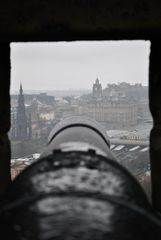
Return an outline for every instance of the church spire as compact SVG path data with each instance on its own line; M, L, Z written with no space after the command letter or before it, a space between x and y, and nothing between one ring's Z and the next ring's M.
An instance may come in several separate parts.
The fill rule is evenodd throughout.
M23 94L22 83L20 83L20 89L19 92L21 96Z
M96 80L94 84L93 85L93 91L92 96L93 94L93 99L97 101L97 100L101 100L102 98L102 86L100 82L99 84L99 80L97 77Z
M17 127L16 125L16 131L17 129L16 134L17 138L23 140L21 139L26 139L27 137L27 121L25 105L25 101L23 93L22 84L20 84L19 96L18 97L17 112L16 123Z

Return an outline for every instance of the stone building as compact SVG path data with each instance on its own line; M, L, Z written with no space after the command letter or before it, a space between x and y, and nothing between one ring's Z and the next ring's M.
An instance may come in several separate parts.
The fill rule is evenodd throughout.
M97 100L97 101L102 99L102 86L99 82L99 81L98 77L93 85L93 90L92 97L93 95L93 100Z
M139 100L138 107L138 117L142 120L151 120L152 122L152 118L150 112L148 103L148 99L144 99L140 101Z
M115 97L115 98L119 99L121 98L125 98L129 100L134 100L138 102L139 101L145 99L147 100L148 98L148 87L143 85L139 83L140 84L133 84L133 85L126 82L122 82L118 84L108 84L106 88L103 91L103 95L106 100L108 100Z
M11 129L10 133L11 139L22 140L30 139L32 136L31 125L31 121L30 116L27 116L26 112L25 101L23 93L22 84L20 84L20 88L17 102L17 106L11 107Z
M24 97L25 101L25 103L26 103L30 105L32 102L34 98L38 100L37 101L41 102L41 103L46 105L50 105L54 106L55 102L55 97L53 96L47 95L47 93L46 92L42 93L44 92L40 93L31 93L33 94L25 93ZM18 95L16 94L12 94L11 97L11 101L17 101L18 97Z
M106 88L103 90L103 100L104 102L115 101L124 101L135 102L135 103L137 106L137 116L138 120L143 121L147 120L151 120L150 109L149 111L148 94L148 87L146 86L142 86L142 84L136 84L132 85L128 83L124 82L117 84L108 84Z
M27 114L30 119L32 132L32 137L33 139L46 138L48 137L49 133L51 130L51 124L54 118L54 110L52 105L48 105L39 101L34 95L33 98L30 104L27 108Z
M19 93L17 109L16 126L16 137L19 139L26 139L28 137L27 128L27 119L25 105L24 97L23 93L22 84L20 84L20 89Z
M112 101L105 103L102 102L98 103L88 103L84 109L84 113L85 111L89 117L93 118L97 121L107 123L108 125L109 126L113 128L121 127L125 127L134 126L137 124L137 106L134 102L122 101L123 102L119 101L115 102Z
M35 94L23 94L22 84L21 86L20 84L20 89L18 97L17 95L11 96L11 128L9 134L10 138L13 140L27 140L32 139L47 138L52 127L52 122L54 119L54 100L55 98L51 96L47 96L46 94L42 94L35 96Z
M104 123L113 128L135 126L137 123L137 115L138 107L136 102L133 98L127 97L126 91L125 93L122 89L122 92L118 90L117 85L113 84L111 84L109 88L103 89L98 79L96 79L96 81L93 85L92 97L89 96L89 100L84 104L81 106L82 114L82 115L86 115L90 117L95 119L97 121ZM129 86L129 84L125 83L121 85L125 87Z

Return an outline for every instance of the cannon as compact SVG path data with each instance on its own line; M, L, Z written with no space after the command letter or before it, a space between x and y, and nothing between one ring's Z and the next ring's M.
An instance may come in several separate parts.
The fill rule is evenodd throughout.
M97 123L90 119L76 117L63 120L56 125L51 133L45 150L41 155L39 159L23 171L12 183L3 199L1 200L0 215L1 237L3 234L5 240L85 240L132 240L153 239L157 240L161 239L161 222L160 217L152 208L144 192L138 183L125 168L118 163L110 150L110 143L104 129Z

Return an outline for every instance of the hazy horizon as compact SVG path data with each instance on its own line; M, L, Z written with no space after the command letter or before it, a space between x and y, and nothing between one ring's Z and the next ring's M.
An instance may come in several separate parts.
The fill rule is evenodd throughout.
M140 83L146 87L148 84L148 71L149 63L150 41L139 41L83 41L67 42L19 43L11 43L11 92L19 91L20 81L23 86L24 92L33 90L42 92L49 91L62 91L91 90L93 84L98 77L104 89L109 83L114 83L127 82L131 84Z
M71 92L69 91L74 92L92 92L92 90L93 84L92 84L91 88L79 88L75 89L77 88L61 89L35 89L37 90L31 89L25 89L23 88L23 92L27 94L30 93L47 93L54 92L52 93L57 92L69 92L67 91ZM19 94L20 86L19 87L19 88L15 90L11 90L11 94ZM143 87L147 87L147 85L142 85ZM113 84L112 82L111 84ZM23 87L23 85L21 86ZM135 86L135 83L134 84Z

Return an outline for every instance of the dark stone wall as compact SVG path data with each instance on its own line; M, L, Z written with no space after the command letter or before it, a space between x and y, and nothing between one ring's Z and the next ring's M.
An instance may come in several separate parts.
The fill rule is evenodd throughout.
M16 1L5 0L7 1L2 1L0 11L0 34L2 38L7 38L13 41L21 39L25 41L30 40L51 40L55 39L64 40L81 38L84 39L90 38L101 39L101 38L110 39L124 39L129 38L133 39L142 38L149 38L153 35L158 35L161 31L161 21L160 12L161 2L157 0L150 1L146 0L123 0L125 1L117 0L72 0L34 0L23 1L14 0Z
M151 167L152 189L152 194L153 206L161 211L161 50L160 39L156 39L151 42L150 66L149 73L149 89L150 105L150 109L152 114L153 120L153 128L151 132L150 141L150 151Z
M8 138L7 133L10 127L10 99L9 95L10 77L10 50L9 43L0 42L0 81L1 85L0 90L0 195L4 193L6 189L10 182L10 144Z

